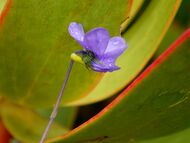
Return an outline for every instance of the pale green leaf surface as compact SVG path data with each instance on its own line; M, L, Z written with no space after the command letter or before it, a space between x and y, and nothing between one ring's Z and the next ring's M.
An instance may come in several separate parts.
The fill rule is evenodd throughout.
M1 106L1 117L5 125L12 135L17 139L25 143L38 143L46 126L48 123L49 118L45 118L41 116L36 112L30 109L28 109L25 107L13 104L7 103L9 104L5 103L2 105ZM51 129L49 132L48 138L51 138L65 133L69 130L64 129L61 125L55 122L52 125Z
M147 7L145 11L142 15L132 27L123 35L127 42L129 47L119 58L117 62L121 69L117 71L112 73L108 73L104 76L96 87L86 97L73 102L68 105L82 105L96 102L107 98L113 95L119 91L123 88L135 78L147 63L150 59L156 50L163 37L174 17L180 4L181 0L165 1L166 0L156 1L156 0L150 2L149 6Z
M0 3L0 16L1 14L1 13L3 10L7 0L1 0Z
M75 120L75 119L77 112L77 108L75 107L60 107L57 115L55 119L55 121L61 125L66 129L71 129ZM37 110L39 114L47 118L49 118L51 114L51 112L54 110L51 108L49 109L39 109Z
M132 22L136 15L139 11L141 7L145 1L146 0L132 0L132 4L131 9L129 12L128 18L121 24L120 29L121 27L121 32L124 32L128 25Z
M142 75L136 80L130 88L125 91L111 104L107 107L100 113L88 122L83 124L83 125L66 136L60 136L51 142L68 143L82 142L85 143L129 143L139 143L148 141L172 135L173 134L177 134L186 129L190 128L190 114L189 110L190 106L190 73L189 75L190 64L189 60L190 54L190 47L189 49L190 40L186 43L176 49L170 54L166 56L162 56L162 61L160 64L157 60L152 67Z

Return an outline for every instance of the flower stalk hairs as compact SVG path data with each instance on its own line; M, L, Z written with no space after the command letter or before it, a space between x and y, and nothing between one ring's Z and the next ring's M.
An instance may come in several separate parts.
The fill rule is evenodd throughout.
M91 30L85 34L83 27L81 24L75 22L71 22L69 26L68 30L70 34L83 48L83 50L76 51L76 52L71 54L71 59L69 67L63 85L52 113L48 124L45 130L41 139L40 143L44 142L47 136L50 127L53 121L56 116L61 99L67 82L73 65L74 61L77 62L84 64L87 68L98 72L112 72L121 68L117 66L116 67L115 63L117 59L125 50L128 47L125 41L122 37L118 36L117 36L110 38L109 32L104 28L98 27L100 28L95 28Z

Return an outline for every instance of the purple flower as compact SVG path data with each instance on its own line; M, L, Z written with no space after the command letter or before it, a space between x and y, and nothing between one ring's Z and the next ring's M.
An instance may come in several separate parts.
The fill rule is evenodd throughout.
M90 68L95 71L102 72L111 72L120 69L119 67L115 65L116 60L125 50L128 47L125 41L122 37L118 36L110 38L109 33L106 29L99 27L100 28L95 28L91 30L85 34L82 25L75 22L71 22L70 25L68 29L70 34L76 41L80 43L84 49L83 51L79 51L75 53L80 56L87 67Z

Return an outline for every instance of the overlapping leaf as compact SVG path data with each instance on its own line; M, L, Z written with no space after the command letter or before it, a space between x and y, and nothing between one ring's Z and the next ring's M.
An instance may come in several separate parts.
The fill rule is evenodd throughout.
M122 33L123 32L124 32L127 27L134 19L142 6L145 1L146 0L135 0L131 1L132 5L131 3L131 8L130 8L128 16L124 22L122 23L120 27Z
M23 142L28 143L38 143L44 130L48 122L49 118L45 118L36 112L32 110L25 107L13 104L7 103L3 103L3 105L1 105L1 116L3 121L7 128L15 138ZM54 137L58 135L60 135L69 131L59 124L55 122L54 122L49 133L49 136L47 137Z
M77 108L75 107L61 107L63 108L59 108L59 112L56 117L55 119L55 123L56 122L63 126L64 128L69 130L70 129L71 129L75 120L76 115L77 111ZM51 108L49 109L38 109L37 112L42 116L48 119L49 119L50 116L52 111L54 110Z
M176 46L183 42L189 35L190 38L190 28L165 52L151 65L116 99L107 107L103 111L71 133L64 137L59 137L54 140L50 140L53 142L67 143L74 142L91 142L114 143L124 143L128 142L143 143L155 142L151 139L162 137L159 140L166 142L172 136L176 137L171 140L177 138L176 134L181 134L185 137L189 134L187 127L190 128L190 114L189 110L190 104L190 76L189 72L190 66L189 57L190 55L189 40L188 45L184 44L176 49ZM179 140L186 140L186 138L181 138L178 135ZM184 133L183 135L183 129L187 129ZM181 131L182 133L176 133Z
M123 35L127 42L129 47L119 59L117 65L121 66L121 70L112 73L108 73L103 77L99 83L92 92L91 92L84 98L69 104L70 105L80 105L87 104L99 101L105 99L116 93L123 88L142 70L152 56L156 50L163 37L175 15L180 4L181 0L167 1L164 0L160 1L151 1L149 5L138 21Z

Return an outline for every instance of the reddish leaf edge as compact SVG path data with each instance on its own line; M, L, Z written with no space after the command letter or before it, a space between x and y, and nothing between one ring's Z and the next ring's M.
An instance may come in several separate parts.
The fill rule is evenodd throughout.
M10 134L6 128L1 120L0 121L0 143L9 143L12 138L11 134Z
M75 133L80 130L84 128L89 124L93 122L98 119L98 118L102 116L116 105L126 96L127 96L127 93L136 86L150 73L160 64L163 62L166 57L167 57L179 47L179 45L180 45L190 37L190 28L188 28L178 39L171 44L167 50L163 53L149 66L145 69L143 73L138 76L128 87L123 90L123 92L107 106L101 111L96 115L87 121L76 128L65 134L52 139L50 139L46 142L54 142L59 140L64 139Z
M5 5L0 15L0 27L3 23L4 19L6 16L11 6L13 0L7 0Z
M9 132L6 128L1 120L0 121L0 143L9 143L12 138L11 134ZM6 16L11 6L12 2L12 0L7 0L5 5L1 13L0 14L0 27L3 23L4 19Z

